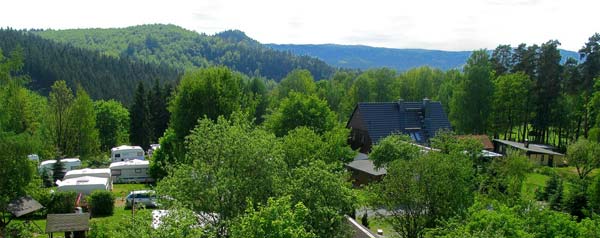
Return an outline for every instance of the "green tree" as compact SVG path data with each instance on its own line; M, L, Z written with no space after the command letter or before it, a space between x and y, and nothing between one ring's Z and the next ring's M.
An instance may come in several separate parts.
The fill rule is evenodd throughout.
M60 158L57 158L55 163L53 164L52 169L52 180L53 184L58 180L62 180L65 174L66 170L64 163L62 162Z
M35 172L34 166L28 161L27 156L31 151L30 137L25 134L16 135L12 133L8 133L0 132L0 148L3 153L0 153L0 177L2 178L0 181L0 231L4 230L4 227L8 224L10 216L6 209L9 202L25 194L25 190L34 176Z
M589 141L583 138L579 138L579 139L570 145L567 149L567 159L570 165L575 166L579 177L581 180L585 180L592 171L596 168L600 167L600 145L596 142Z
M503 135L503 138L509 140L513 140L513 129L524 123L522 115L526 113L527 102L527 98L531 88L532 83L528 76L521 72L502 75L494 80L494 86L495 88L492 101L492 106L493 110L491 114L493 131L495 135Z
M149 148L150 140L152 136L153 131L151 122L150 117L149 105L143 83L139 81L135 94L134 98L134 102L131 107L130 112L130 141L132 144L141 146L143 148Z
M176 156L176 149L178 148L176 139L175 134L172 129L167 129L164 134L159 141L160 147L158 150L154 151L150 161L149 174L157 180L159 180L167 176L167 171L181 162ZM183 158L180 159L183 160Z
M246 119L247 115L237 113L228 120L221 116L215 122L207 118L200 120L198 124L187 139L188 152L184 162L158 183L157 189L159 193L169 195L173 200L166 200L167 204L173 201L178 201L183 206L197 212L206 212L218 214L219 218L209 224L217 230L217 235L223 236L229 222L244 212L248 206L248 201L265 204L268 198L280 191L283 184L281 179L286 170L280 147L275 136L263 130L254 128L251 122Z
M316 85L313 78L312 74L307 70L302 70L298 69L291 72L280 82L278 86L277 93L279 99L283 99L289 96L293 92L305 94L309 95L316 93Z
M242 94L242 79L240 74L233 72L227 68L223 67L212 67L210 68L188 72L184 75L174 95L171 103L169 109L171 116L170 126L172 127L179 142L183 142L185 138L195 126L199 119L206 117L215 121L220 116L229 116L232 112L240 110L244 98Z
M486 50L479 50L473 52L464 68L465 76L458 84L452 98L450 105L451 110L449 116L456 130L461 133L483 134L487 132L488 126L489 115L491 111L491 106L493 91L493 85L491 79L491 68L488 55Z
M512 70L514 62L512 54L513 48L509 45L499 45L493 52L490 59L491 64L496 76L500 76L508 73Z
M288 196L276 199L269 198L266 206L260 206L256 209L251 207L247 209L245 214L234 223L231 229L231 237L236 238L316 238L316 235L308 231L305 227L309 214L309 210L301 203L292 205L290 197Z
M165 84L162 88L158 80L155 80L154 85L148 93L148 103L150 119L150 125L152 129L152 137L150 141L155 143L159 141L158 140L164 133L167 128L170 116L167 106L169 97L171 92L171 88L169 84Z
M479 178L479 193L483 194L489 197L509 204L517 202L521 199L521 191L527 174L531 169L532 166L527 157L514 151L509 151L508 155L502 158L493 160L488 169L487 173L483 174L481 178Z
M266 127L280 137L297 127L304 126L309 128L320 134L322 134L330 130L335 127L337 123L335 114L330 110L326 102L313 95L308 95L292 92L289 97L284 99L276 110L266 119L265 123Z
M579 51L582 60L584 60L580 67L581 71L581 77L578 83L582 93L580 93L583 98L583 105L589 105L593 92L596 91L594 87L595 81L600 75L600 33L596 33L591 36L585 44ZM586 113L583 117L583 135L587 137L589 129L593 126L590 120L590 116L588 111L583 111Z
M422 237L426 228L433 228L440 224L441 220L464 215L473 202L473 194L472 185L473 181L472 162L466 157L460 157L432 151L411 160L396 160L390 163L387 169L387 174L381 183L374 185L372 192L371 206L386 209L390 214L388 220L396 232L405 237Z
M266 114L269 103L268 91L265 84L264 79L255 77L250 82L248 86L250 91L257 102L253 117L255 118L255 123L260 124L264 121L264 115Z
M378 144L373 147L373 150L369 157L373 162L375 166L380 168L388 165L392 162L396 160L411 160L421 156L421 148L413 144L411 138L406 135L401 135L395 134L386 137L381 140Z
M285 155L284 158L289 168L294 168L307 166L313 161L320 160L329 164L339 165L340 170L342 167L342 162L349 162L354 158L354 153L347 143L348 131L344 128L337 127L323 135L319 135L309 128L303 127L299 127L292 130L282 138L282 148Z
M353 212L355 207L356 199L347 178L344 172L330 172L334 169L322 161L318 160L305 167L300 167L292 170L292 175L286 183L285 193L291 196L292 205L300 202L306 206L310 212L305 221L308 225L308 231L315 234L319 237L348 237L348 229L344 216Z
M54 146L58 149L59 153L64 155L67 151L67 145L70 135L68 135L68 117L74 98L73 94L70 88L68 88L65 81L56 81L53 85L50 94L50 106L52 125L52 130L54 138Z
M534 78L534 83L531 94L533 95L534 115L531 122L533 127L534 133L530 134L539 142L547 144L550 136L549 131L550 127L556 125L557 117L557 105L561 90L560 86L561 82L562 69L560 64L561 56L558 47L560 43L554 39L543 44L540 49L537 67L537 77Z
M94 109L96 116L96 127L98 128L100 143L101 144L100 149L103 151L107 151L116 146L124 144L128 144L129 138L129 111L120 103L114 100L103 101L105 100L101 100L94 102Z
M96 115L94 109L93 102L87 93L80 87L78 87L76 96L69 110L68 121L69 123L68 128L69 142L66 148L65 154L71 156L78 155L85 159L98 153L100 144L99 137L99 133L96 127Z

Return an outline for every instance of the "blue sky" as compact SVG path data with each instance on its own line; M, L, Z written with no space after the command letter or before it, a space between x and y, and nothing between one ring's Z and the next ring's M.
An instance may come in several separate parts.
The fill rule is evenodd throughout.
M134 0L79 0L39 0L19 0L3 3L3 10L0 16L0 26L18 28L50 28L54 29L123 27L134 25L156 23L171 23L199 32L211 34L229 29L238 29L262 43L321 44L323 43L356 44L395 48L417 48L451 50L470 50L482 48L494 48L499 44L542 43L551 39L558 39L562 44L561 49L579 50L592 34L600 31L596 13L600 6L600 1L582 0L419 0L410 1L400 0L391 1L369 0L309 0L297 1L275 0L195 0L144 1Z

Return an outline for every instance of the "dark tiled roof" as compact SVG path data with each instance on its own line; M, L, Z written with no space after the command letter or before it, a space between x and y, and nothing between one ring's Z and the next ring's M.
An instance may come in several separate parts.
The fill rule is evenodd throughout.
M422 102L390 102L368 103L358 103L357 108L368 131L370 138L375 144L381 139L393 133L401 133L410 135L417 143L425 143L441 129L451 129L450 123L444 111L440 102L424 101Z

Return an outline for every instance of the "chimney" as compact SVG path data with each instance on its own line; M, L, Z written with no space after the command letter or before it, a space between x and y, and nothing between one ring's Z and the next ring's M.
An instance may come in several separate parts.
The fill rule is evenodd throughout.
M429 104L430 100L431 99L425 98L423 100L423 107L425 107Z
M528 139L525 139L524 143L524 147L527 148L529 148L529 143Z

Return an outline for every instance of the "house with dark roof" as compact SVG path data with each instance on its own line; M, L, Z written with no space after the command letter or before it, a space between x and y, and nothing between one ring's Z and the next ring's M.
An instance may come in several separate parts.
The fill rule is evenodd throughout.
M435 136L438 131L443 130L451 130L451 126L446 114L440 102L430 101L428 98L421 101L413 102L408 102L401 100L394 102L362 102L357 104L346 127L351 129L351 136L348 141L353 149L358 149L363 153L369 153L373 145L378 143L381 139L395 133L400 133L409 135L415 143L426 145L429 143L429 139Z

